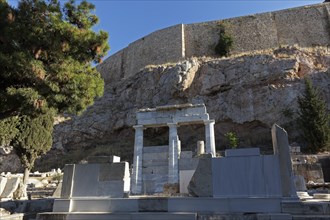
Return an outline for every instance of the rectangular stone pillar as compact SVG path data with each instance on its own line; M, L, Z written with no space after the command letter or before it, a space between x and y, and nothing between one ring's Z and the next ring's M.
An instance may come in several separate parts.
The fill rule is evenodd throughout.
M142 194L142 182L143 182L142 177L142 173L143 153L143 126L141 125L135 125L137 126L133 126L135 130L135 136L134 149L133 168L132 178L131 187L132 185L131 192L133 194Z
M170 123L168 124L169 128L169 153L168 180L169 183L178 183L179 181L178 161L178 141L179 143L177 132L177 124L175 123Z
M276 124L274 124L271 129L274 154L278 156L279 161L280 175L281 180L282 196L285 197L297 197L296 191L293 180L292 165L290 153L288 137L287 132Z
M216 157L215 143L214 128L215 121L213 120L206 120L204 121L205 127L205 153L213 155L212 156L212 157Z

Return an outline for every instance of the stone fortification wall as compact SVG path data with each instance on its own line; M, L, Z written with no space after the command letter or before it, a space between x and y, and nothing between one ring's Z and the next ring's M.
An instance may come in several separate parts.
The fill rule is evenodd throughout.
M106 83L111 81L129 77L133 75L141 69L148 65L158 65L171 62L176 62L184 57L183 24L172 26L152 33L132 43L127 47L111 56L100 65L97 67Z
M278 47L282 45L290 45L297 44L303 47L321 46L330 45L330 2L320 4L278 11L228 19L220 21L215 21L184 25L178 25L154 32L147 36L130 44L129 46L110 57L102 64L98 66L98 68L106 82L132 76L142 68L148 65L155 65L179 61L184 58L206 56L215 56L214 49L218 41L219 35L219 24L223 23L227 32L232 36L234 43L231 54Z

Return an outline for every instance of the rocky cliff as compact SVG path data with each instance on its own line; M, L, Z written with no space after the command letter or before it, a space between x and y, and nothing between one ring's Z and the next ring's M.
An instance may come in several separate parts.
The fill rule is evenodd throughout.
M136 124L135 113L140 108L152 107L171 104L194 103L205 103L211 119L215 119L215 133L217 150L222 150L228 144L223 135L229 131L234 131L238 134L240 141L240 146L260 146L264 152L271 152L271 141L270 128L273 123L277 123L288 130L291 140L303 144L299 137L299 129L296 125L297 98L302 92L304 88L304 77L310 77L315 85L319 88L322 96L327 102L330 110L330 51L323 47L311 48L283 47L275 49L237 55L226 58L202 57L188 59L180 62L154 66L148 66L131 77L106 83L104 96L96 101L83 115L59 121L55 128L53 149L37 163L36 169L46 169L82 160L91 155L118 155L127 160L131 160L133 152L134 138L134 131L132 126ZM183 149L195 150L196 142L204 138L204 126L183 126L178 129ZM155 145L166 144L168 137L168 130L164 128L152 129L145 130L145 145ZM4 170L6 160L0 154L0 170ZM10 163L15 163L12 159Z
M136 124L135 113L140 108L152 107L171 104L192 103L205 103L211 119L215 119L216 146L218 150L224 149L227 144L223 135L229 131L236 131L239 137L241 146L260 146L264 152L271 151L271 141L270 128L273 123L277 123L287 129L292 140L299 142L299 129L296 125L297 98L302 92L304 88L304 78L309 76L319 89L330 110L330 51L323 47L312 48L282 47L281 48L237 55L226 58L197 57L176 63L153 66L148 66L133 76L106 84L104 96L96 101L83 115L65 121L56 125L54 135L54 143L52 152L38 163L47 161L53 165L65 163L83 159L90 155L103 155L116 154L130 160L133 154L134 134L132 126ZM195 149L196 142L204 137L204 126L184 126L179 128L179 133L183 149ZM163 128L145 130L145 145L165 144L168 137L168 130Z

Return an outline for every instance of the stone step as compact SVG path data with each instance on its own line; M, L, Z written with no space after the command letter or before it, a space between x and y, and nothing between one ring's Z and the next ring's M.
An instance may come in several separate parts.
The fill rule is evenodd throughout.
M150 147L143 147L143 153L162 153L167 152L168 154L169 150L169 146L154 146Z
M167 158L165 159L153 159L145 160L144 158L143 162L143 166L145 167L158 166L168 166L168 160Z
M328 220L330 219L330 215L293 215L292 218L292 220Z
M143 174L143 180L147 180L160 181L166 181L168 180L168 176L167 175L153 174Z
M330 207L329 209L330 203L328 202L320 201L316 202L310 201L306 201L302 202L302 201L297 202L293 202L285 201L287 202L282 202L282 212L285 213L289 213L293 215L330 215Z
M167 175L168 173L168 166L156 166L152 167L144 167L143 170L143 174L163 174Z
M143 160L156 160L160 159L163 160L167 160L168 158L168 153L166 152L162 153L144 153L143 156Z
M147 212L125 213L54 213L48 212L50 213L41 213L37 215L37 220L59 220L57 219L66 220L122 220L156 220L154 219L161 220L197 220L197 214L195 213L177 212L173 213L163 212Z
M326 193L316 193L314 194L313 195L314 199L322 199L330 201L330 194Z
M8 215L2 216L0 214L0 219L3 220L23 220L24 214L22 213L17 213L15 214Z

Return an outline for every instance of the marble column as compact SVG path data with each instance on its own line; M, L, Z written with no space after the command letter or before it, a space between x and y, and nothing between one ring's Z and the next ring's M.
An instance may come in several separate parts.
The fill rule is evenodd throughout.
M212 156L212 157L216 157L215 143L214 128L215 121L213 120L206 120L204 121L205 127L205 153L213 155Z
M169 154L168 173L168 182L171 183L178 183L179 179L178 162L178 144L177 125L176 123L170 123L168 124L169 128Z
M135 130L135 135L134 150L133 167L132 180L131 184L132 186L131 190L132 194L141 194L142 192L142 169L143 149L143 125L135 125L137 126L133 126Z

